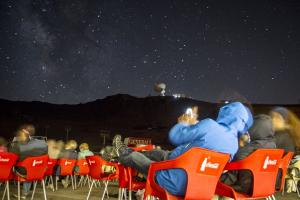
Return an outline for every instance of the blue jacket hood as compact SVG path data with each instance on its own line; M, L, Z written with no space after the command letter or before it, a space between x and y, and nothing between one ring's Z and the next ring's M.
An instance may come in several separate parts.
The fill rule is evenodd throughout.
M253 122L253 117L249 109L239 102L234 102L227 105L223 106L220 110L216 121L220 124L222 124L225 126L229 127L229 128L237 130L237 132L241 134L244 133L252 126Z

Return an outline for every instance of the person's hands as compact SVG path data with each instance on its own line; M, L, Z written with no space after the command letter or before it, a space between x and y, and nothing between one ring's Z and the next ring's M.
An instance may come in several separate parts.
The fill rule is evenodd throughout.
M189 124L190 118L191 117L187 114L183 114L179 117L178 118L178 123L182 123Z
M193 125L197 123L198 121L198 108L199 107L195 106L193 107L192 108L192 113L190 114L185 113L181 115L178 119L178 123L182 123L190 125Z

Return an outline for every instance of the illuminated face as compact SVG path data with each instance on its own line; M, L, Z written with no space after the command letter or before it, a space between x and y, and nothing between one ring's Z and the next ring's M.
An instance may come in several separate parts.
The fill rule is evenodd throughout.
M275 131L278 131L286 129L287 126L285 121L281 114L280 114L276 112L271 112L271 115L273 127Z

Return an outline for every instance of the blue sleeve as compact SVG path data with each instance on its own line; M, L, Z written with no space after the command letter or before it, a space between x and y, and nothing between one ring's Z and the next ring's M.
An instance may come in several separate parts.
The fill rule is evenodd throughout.
M200 137L204 136L205 132L200 130L199 126L199 123L196 123L198 124L188 126L184 124L180 123L178 123L170 130L169 135L169 140L173 145L177 146L188 143Z

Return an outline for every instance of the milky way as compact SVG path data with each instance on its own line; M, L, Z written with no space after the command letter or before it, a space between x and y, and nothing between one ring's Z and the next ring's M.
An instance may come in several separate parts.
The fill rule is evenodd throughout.
M56 103L67 103L71 104L91 101L118 93L125 93L137 96L155 95L153 85L159 82L165 82L167 86L166 95L181 93L196 99L215 102L221 99L241 96L254 103L300 103L300 2L295 0L219 1L178 1L130 0L126 1L74 0L70 1L64 0L24 0L14 1L2 0L0 4L0 98L30 101L35 100Z

